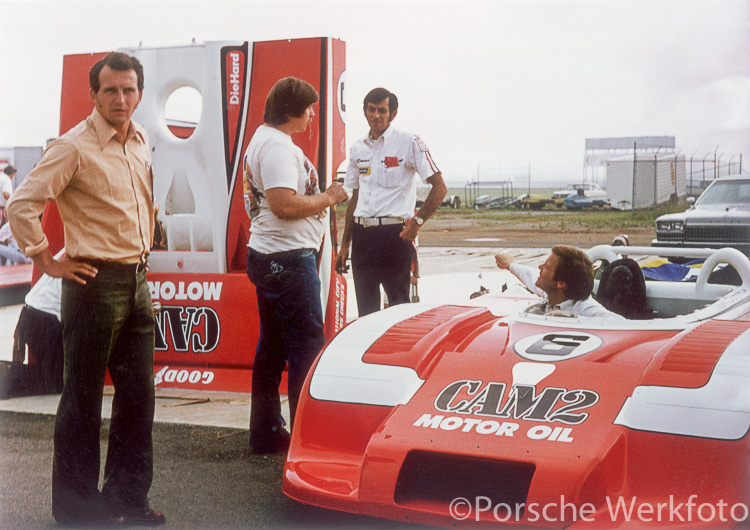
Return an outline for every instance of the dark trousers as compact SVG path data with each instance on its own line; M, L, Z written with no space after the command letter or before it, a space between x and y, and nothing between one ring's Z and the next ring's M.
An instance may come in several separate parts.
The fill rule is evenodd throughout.
M283 371L288 361L288 394L291 419L293 423L301 390L309 370L324 344L323 320L316 251L305 249L269 254L263 254L249 248L247 263L247 274L256 289L260 327L260 334L253 365L250 428L250 444L255 448L273 445L282 429L284 421L281 415L279 388Z
M26 373L21 382L23 388L11 389L19 391L17 395L27 395L59 393L62 391L63 375L63 357L62 324L54 314L38 310L26 304L21 311L14 335L13 362ZM28 350L28 364L23 364L26 359Z
M411 266L410 243L401 239L399 235L403 228L403 224L368 227L355 224L353 228L351 258L353 278L360 317L381 310L381 297L380 286L382 285L388 299L389 306L410 302L410 282Z
M97 519L107 512L123 513L148 507L147 495L152 481L152 429L155 403L154 390L154 320L145 271L128 274L102 267L96 277L81 285L69 280L63 280L61 305L64 357L64 384L57 414L54 436L53 487L53 514L58 522L75 524ZM104 377L108 367L115 388L103 487L100 494L98 487L100 471L100 431Z

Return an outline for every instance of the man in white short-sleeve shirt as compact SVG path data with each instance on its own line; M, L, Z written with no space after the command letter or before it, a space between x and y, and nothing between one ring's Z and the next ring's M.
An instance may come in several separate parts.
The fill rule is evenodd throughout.
M419 136L394 129L391 124L397 113L398 101L395 95L383 88L375 88L365 97L363 109L370 128L368 136L356 142L350 150L349 161L344 186L354 190L347 209L341 249L336 261L337 270L345 271L350 247L355 289L360 317L379 310L381 305L380 288L382 284L390 306L409 301L411 263L412 249L419 230L426 220L436 211L447 191L442 175L434 161L427 146ZM430 193L415 216L417 180L417 173L422 181L431 185Z

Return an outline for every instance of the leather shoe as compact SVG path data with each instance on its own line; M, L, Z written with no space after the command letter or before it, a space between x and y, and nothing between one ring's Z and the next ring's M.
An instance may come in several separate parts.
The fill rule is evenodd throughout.
M287 451L290 445L291 435L286 429L281 428L279 432L263 441L251 440L251 449L254 454L266 454Z
M158 526L165 523L166 519L163 513L159 511L148 509L149 510L130 511L122 515L125 525L140 526Z

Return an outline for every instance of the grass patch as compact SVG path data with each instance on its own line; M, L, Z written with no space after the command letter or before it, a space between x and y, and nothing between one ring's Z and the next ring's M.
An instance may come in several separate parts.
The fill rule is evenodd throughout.
M686 202L675 204L661 205L655 209L651 208L638 210L634 212L614 209L600 209L576 211L552 208L548 208L538 211L529 211L513 209L501 210L475 210L467 208L456 209L440 208L432 217L438 219L455 219L472 220L482 224L501 221L506 222L528 223L539 226L543 224L559 224L561 230L586 228L599 229L626 229L632 227L653 227L656 218L664 214L684 211L687 207Z
M549 205L542 210L532 211L513 208L498 210L477 210L463 205L457 209L442 207L433 215L433 219L470 221L483 226L492 225L499 222L528 223L530 227L540 227L558 225L562 231L594 229L601 230L623 231L629 228L653 227L656 218L664 214L685 211L689 206L684 200L679 202L660 205L656 208L639 209L634 212L614 209L570 210ZM341 223L345 214L347 202L337 206L337 217Z

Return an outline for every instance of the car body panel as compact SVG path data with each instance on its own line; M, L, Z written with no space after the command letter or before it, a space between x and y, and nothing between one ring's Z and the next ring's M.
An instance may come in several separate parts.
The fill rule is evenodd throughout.
M593 525L615 527L628 523L624 511L611 511L618 503L654 506L672 501L683 504L682 516L697 519L696 508L684 508L691 496L698 504L740 506L750 505L750 353L750 262L736 262L743 273L744 285L720 291L727 294L694 313L646 321L616 321L593 318L540 316L521 313L536 297L519 291L487 296L453 305L403 304L352 322L322 352L303 389L282 484L286 494L304 502L334 509L423 524L449 526L503 522L489 509L460 521L451 510L456 498L484 498L493 505L524 506L504 521L524 525L557 527ZM566 516L561 499L580 509L590 509L590 522ZM709 525L732 527L714 515ZM550 507L542 518L540 507ZM736 253L732 259L747 259Z

